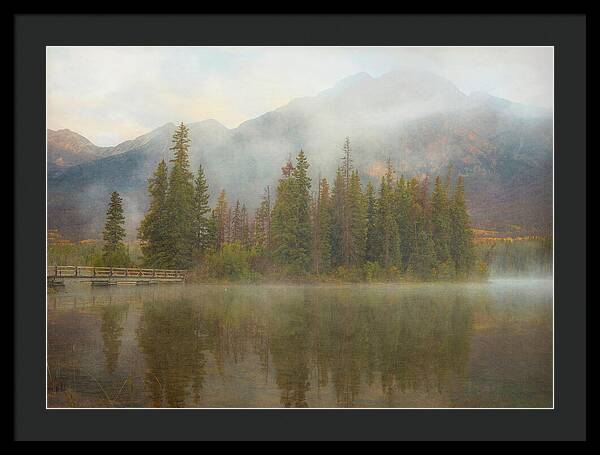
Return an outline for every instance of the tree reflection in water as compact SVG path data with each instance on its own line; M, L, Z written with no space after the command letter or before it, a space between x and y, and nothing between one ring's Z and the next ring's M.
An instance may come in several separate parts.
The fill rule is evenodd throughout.
M177 302L148 302L144 303L137 335L139 345L144 354L146 361L145 383L150 394L153 407L167 406L172 407L181 407L185 405L189 387L194 404L200 403L205 363L203 337L203 325L198 312L194 311L192 304L187 300Z
M109 375L113 374L117 367L121 344L121 338L123 330L123 324L126 318L128 306L127 304L112 304L112 303L102 307L101 311L102 319L101 330L104 348L106 370Z
M157 301L144 304L137 335L148 366L145 381L154 406L185 406L189 386L194 405L201 405L201 391L205 373L206 355L212 355L219 375L224 375L224 365L229 362L234 365L244 361L250 350L256 355L258 366L268 379L270 368L280 392L280 404L285 407L309 407L308 393L332 385L338 406L353 407L363 384L369 387L379 382L385 396L416 390L441 393L449 384L464 377L472 331L472 307L457 296L446 299L387 296L358 297L350 290L321 294L306 290L271 291L269 298L232 288L227 292L208 291L202 304L194 304L189 300Z
M548 406L552 401L552 321L551 290L543 287L514 287L481 285L415 286L189 286L173 288L111 290L108 302L101 291L93 291L90 303L83 294L68 295L56 296L56 305L49 306L48 343L48 378L49 406L262 407L380 407L384 406L427 407L454 406L533 407Z

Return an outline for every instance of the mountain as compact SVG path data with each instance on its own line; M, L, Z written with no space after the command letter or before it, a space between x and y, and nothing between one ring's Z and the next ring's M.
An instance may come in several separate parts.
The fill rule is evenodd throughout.
M52 130L47 128L47 154L48 174L60 173L69 167L97 159L107 157L123 151L116 147L101 147L94 144L82 135L68 129Z
M333 176L342 154L341 147L346 135L351 138L354 163L365 181L378 182L389 157L398 170L408 176L444 174L451 163L454 174L464 175L469 209L475 226L486 229L513 230L530 233L546 231L552 220L552 114L548 111L518 104L483 93L463 94L451 81L421 70L386 73L376 79L363 72L347 78L316 96L296 99L286 105L229 129L212 119L189 124L191 139L190 159L193 167L204 165L213 200L222 188L226 189L230 201L238 198L252 208L256 206L267 185L275 186L283 163L302 148L309 159L312 178ZM111 191L116 190L122 193L126 210L130 216L129 229L133 233L147 205L146 192L147 181L160 159L171 159L170 140L176 124L169 123L144 135L103 151L108 156L76 164L48 178L48 224L72 238L98 237L101 232L106 201Z

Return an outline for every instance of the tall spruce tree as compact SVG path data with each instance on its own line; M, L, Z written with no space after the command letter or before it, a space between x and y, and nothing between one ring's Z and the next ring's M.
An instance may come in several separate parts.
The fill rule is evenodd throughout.
M254 230L254 239L253 244L258 247L264 250L268 250L270 247L270 237L271 215L271 207L270 188L267 186L265 193L257 210L255 215Z
M241 244L243 248L248 249L250 246L250 230L249 219L245 203L243 204L240 212L241 224Z
M434 189L431 198L431 224L433 241L438 265L441 277L446 277L454 273L450 268L450 246L451 222L446 187L438 176L435 181Z
M215 210L213 209L208 219L207 225L206 242L207 245L204 253L213 252L217 251L218 222L216 217Z
M315 200L313 208L313 242L312 246L313 252L313 270L318 274L323 273L329 270L331 263L331 203L329 191L329 186L326 178L320 179L318 191Z
M366 243L366 202L362 191L360 179L358 172L355 168L351 175L348 187L348 198L347 198L350 223L350 242L348 246L349 250L349 264L353 266L360 266L364 260Z
M388 160L386 174L382 177L378 201L377 231L381 242L381 248L380 263L387 268L393 265L397 260L399 253L399 236L396 216L395 211L395 194L394 190L395 180L395 174L390 160Z
M352 213L350 187L350 183L353 166L352 163L350 140L346 137L343 148L342 166L341 166L343 178L343 197L341 211L342 216L341 225L342 229L341 236L341 244L342 264L347 267L351 265L353 254L352 223Z
M310 198L311 180L308 174L309 163L302 149L296 158L296 165L293 172L295 192L295 199L297 214L297 220L298 222L296 235L298 252L298 263L307 271L310 261L310 247L311 241L310 218Z
M403 254L403 265L405 272L410 264L410 259L415 252L417 247L417 243L420 233L426 231L427 225L424 221L426 214L420 202L421 193L422 189L419 181L415 176L408 181L406 188L407 196L407 216L405 238Z
M376 262L379 257L380 253L380 243L376 225L377 211L376 197L374 187L370 180L367 184L365 193L366 203L366 228L365 251L365 260L372 262Z
M280 264L289 266L295 272L302 272L308 270L311 258L310 205L310 179L308 175L309 164L302 149L296 158L296 166L291 171L289 165L284 168L283 175L278 184L277 198L273 209L272 238L274 246L274 255Z
M214 210L214 216L216 227L216 249L217 251L221 250L223 246L227 241L228 229L227 225L228 221L228 213L229 209L225 190L222 190L218 198L216 206Z
M411 252L411 247L414 242L414 238L411 234L414 221L410 218L411 200L411 194L409 190L408 185L403 175L401 175L396 184L395 191L394 200L396 215L396 223L398 228L399 254L396 260L396 264L400 269L404 271L408 265Z
M296 239L293 232L292 225L295 221L294 193L293 182L293 178L290 172L284 170L294 167L289 161L287 166L282 167L283 174L278 183L272 218L271 235L273 243L273 255L279 264L284 265L292 263L294 258L294 251L293 247Z
M416 277L427 280L432 278L437 262L434 243L430 231L420 230L415 233L416 235L413 252L410 258L407 270Z
M192 220L193 226L193 247L194 253L198 256L203 256L212 245L210 232L210 208L208 203L209 199L209 191L208 187L202 166L200 164L194 183L193 216Z
M124 267L129 265L129 258L127 250L123 240L126 236L126 232L124 227L125 219L123 212L122 199L118 192L114 191L111 195L106 214L106 221L103 234L104 245L102 259L105 266Z
M455 265L456 272L459 277L466 278L472 268L474 257L472 239L472 231L470 227L469 217L466 208L464 193L464 180L462 176L459 176L456 185L453 199L450 207L451 227L450 252Z
M437 261L434 244L431 232L431 222L430 217L431 213L428 195L428 176L421 182L414 178L410 181L408 189L411 194L411 206L410 215L412 228L409 232L411 246L407 269L408 273L422 279L431 279L437 266Z
M141 241L141 248L143 256L143 261L146 266L152 267L161 268L166 266L166 243L168 228L168 214L166 208L166 201L168 189L168 170L165 161L161 160L156 169L153 175L148 182L148 189L150 200L149 207L142 221L138 230L138 237Z
M343 245L345 222L345 209L344 211L346 197L344 175L341 166L337 170L334 180L332 192L331 211L332 228L331 229L331 262L334 268L344 264Z
M193 175L190 169L188 153L190 141L188 129L182 122L174 133L171 148L174 152L174 159L170 160L173 163L169 177L169 185L167 197L167 209L169 220L168 239L166 257L169 267L185 269L191 266L194 240L194 224L193 220L194 210L194 190Z
M238 199L236 202L235 208L233 209L231 221L231 242L236 242L241 244L242 240L242 218L240 201Z

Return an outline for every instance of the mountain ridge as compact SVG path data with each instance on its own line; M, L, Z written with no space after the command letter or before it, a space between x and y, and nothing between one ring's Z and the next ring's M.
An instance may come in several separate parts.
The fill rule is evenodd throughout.
M398 72L376 78L359 73L312 97L300 98L230 129L212 119L189 123L191 138L190 160L194 169L202 163L208 176L212 201L223 187L234 201L238 198L252 208L256 205L266 184L275 187L282 162L302 148L309 158L313 180L320 174L331 179L338 163L344 138L350 136L353 146L355 163L365 181L379 179L376 170L390 157L399 171L407 175L440 174L450 164L465 178L470 212L476 226L522 225L533 231L542 229L551 219L552 120L549 113L486 94L464 94L452 83L438 76L418 77L414 74ZM50 220L54 213L68 213L83 233L70 232L71 237L97 235L107 191L112 190L122 191L132 214L132 231L145 209L145 185L159 160L170 158L170 140L176 124L169 122L145 134L111 148L111 156L77 164L49 178L49 225L61 229L60 222ZM518 188L531 195L515 193L515 181ZM75 188L77 197L65 196ZM504 201L511 194L512 201Z

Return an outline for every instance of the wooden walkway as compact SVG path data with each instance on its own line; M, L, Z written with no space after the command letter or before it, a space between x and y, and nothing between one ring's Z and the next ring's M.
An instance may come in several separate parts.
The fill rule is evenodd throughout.
M94 285L133 284L152 284L164 282L185 282L186 270L158 269L129 268L107 267L73 266L47 266L47 280L49 285L59 286L64 284L65 279L90 282Z

